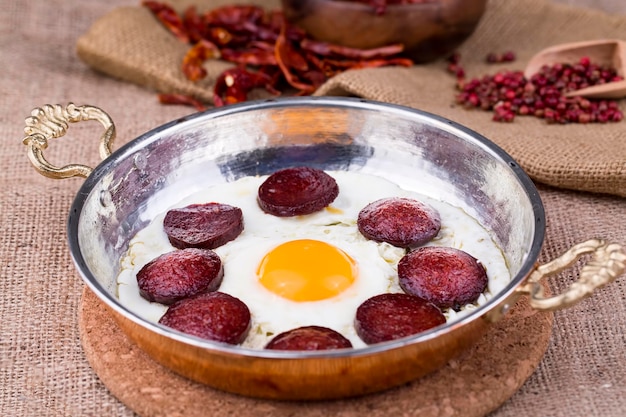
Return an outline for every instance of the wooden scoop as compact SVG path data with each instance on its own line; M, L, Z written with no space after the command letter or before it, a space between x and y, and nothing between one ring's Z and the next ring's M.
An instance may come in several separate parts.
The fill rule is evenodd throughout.
M523 74L528 80L534 74L538 72L543 65L551 65L557 63L564 63L575 64L584 56L589 57L592 62L602 66L609 66L616 69L618 75L625 77L626 67L626 41L607 39L590 41L560 44L543 50L530 59ZM604 98L617 99L626 97L626 80L621 80L578 90L567 93L567 97L582 96L590 98Z

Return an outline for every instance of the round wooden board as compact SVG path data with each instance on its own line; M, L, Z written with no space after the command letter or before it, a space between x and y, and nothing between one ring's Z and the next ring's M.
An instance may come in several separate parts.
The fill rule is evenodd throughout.
M329 416L362 416L417 415L427 417L482 416L497 408L515 393L538 366L549 344L553 320L553 313L539 313L531 309L525 297L473 347L451 361L441 370L403 386L363 397L319 402L293 402L262 400L240 396L216 390L189 380L170 371L154 361L134 344L119 328L102 303L91 291L84 288L79 313L80 335L87 359L99 377L112 394L133 411L142 416L169 416L291 416L308 417Z

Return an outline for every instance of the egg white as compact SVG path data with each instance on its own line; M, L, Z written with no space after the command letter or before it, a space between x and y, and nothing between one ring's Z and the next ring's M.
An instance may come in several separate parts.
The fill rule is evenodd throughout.
M276 334L299 326L312 325L328 327L341 333L350 340L355 348L366 346L356 334L353 325L356 308L365 300L380 293L401 291L398 284L396 267L405 250L385 243L379 243L365 239L358 230L356 222L359 211L369 203L378 199L393 196L414 198L432 206L439 211L442 227L437 237L427 245L448 246L464 250L481 261L486 268L489 279L488 290L472 305L467 306L459 312L451 310L443 311L449 321L454 320L487 301L510 281L510 275L503 255L486 230L474 219L458 207L405 190L380 177L353 172L329 171L339 185L339 196L329 207L310 215L291 217L278 217L265 213L259 208L256 200L258 188L267 177L245 177L233 182L213 186L175 204L172 208L196 203L217 202L233 205L242 209L244 218L244 231L234 240L214 250L224 263L224 278L219 290L241 299L251 311L252 329L243 346L261 348ZM258 265L267 253L280 244L294 239L314 239L326 242L340 248L357 262L358 274L353 285L333 298L310 302L295 302L276 295L261 285L256 275ZM132 239L127 254L121 261L121 272L118 278L118 297L122 304L146 320L157 322L167 309L164 305L148 302L139 295L136 274L145 264L161 254L174 250L163 229L163 219L166 213L162 213Z

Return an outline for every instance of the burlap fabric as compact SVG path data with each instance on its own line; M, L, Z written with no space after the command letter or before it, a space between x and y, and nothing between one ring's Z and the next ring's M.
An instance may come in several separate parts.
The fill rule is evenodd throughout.
M551 125L531 117L521 118L506 127L490 121L491 113L467 110L454 104L454 78L445 71L445 63L441 60L432 64L403 68L388 68L346 72L330 80L317 91L317 95L350 95L406 105L440 114L473 128L499 144L515 158L535 180L552 186L626 196L626 128L623 123L618 125ZM171 36L151 15L147 9L134 7L116 10L96 23L78 43L78 54L88 64L110 75L164 92L180 92L193 95L207 102L212 100L212 84L215 77L228 65L221 61L210 61L205 65L210 75L201 83L187 81L180 71L180 62L188 47ZM469 76L480 76L503 68L484 65L484 58L488 52L514 50L519 60L505 68L520 69L539 50L557 43L604 38L626 38L626 17L613 16L552 4L546 0L527 0L522 2L495 0L489 3L486 15L474 34L459 50ZM225 1L205 0L195 2L209 9ZM174 2L183 10L188 0ZM275 7L277 2L265 1L264 5Z
M110 112L118 127L117 146L158 125L191 112L188 108L158 105L152 91L95 72L76 56L76 42L103 16L121 6L136 6L136 0L82 1L24 1L0 0L0 54L3 69L0 79L0 225L0 295L0 416L133 416L131 411L110 394L88 365L79 340L77 312L83 286L74 269L66 243L66 216L82 179L55 181L40 176L29 166L22 143L24 119L32 108L48 103L94 104ZM596 416L623 417L626 409L626 360L624 354L626 327L626 282L623 278L572 308L556 314L551 344L536 372L515 395L494 413L494 417L523 416ZM548 230L540 262L546 262L577 242L599 236L625 245L626 201L619 197L541 187L540 192L547 210ZM572 34L570 21L551 25L542 21L546 7L525 7L517 16L529 30L513 46L527 48L538 28L550 28L554 37L586 37L592 27L620 37L626 8L621 0L600 3L620 16L609 16L592 11L557 8L578 23ZM52 144L46 153L55 163L78 162L94 165L98 160L95 144L99 125L73 126L69 136ZM591 142L586 144L584 159L589 163L605 137L616 136L623 125L585 127ZM514 129L533 130L545 141L568 141L572 131L562 127L544 127L525 121ZM505 135L505 126L488 122L488 116L471 112L465 123L494 130L489 136L498 141ZM549 284L553 291L562 290L576 273L577 268ZM501 33L504 40L512 29L495 22L492 29ZM217 404L207 410L207 415L225 415L223 405ZM395 407L410 415L415 398ZM370 416L387 416L386 410L372 409ZM523 148L526 142L520 138L509 151ZM449 116L455 110L443 106L440 111ZM559 164L564 155L554 153L553 162ZM615 158L623 150L612 146L611 152ZM616 170L624 164L624 158L613 166ZM441 91L450 88L446 80ZM542 18L536 24L532 16ZM591 4L576 0L578 5Z

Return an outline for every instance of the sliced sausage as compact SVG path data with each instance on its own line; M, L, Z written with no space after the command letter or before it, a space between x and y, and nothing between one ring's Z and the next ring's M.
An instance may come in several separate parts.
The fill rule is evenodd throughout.
M192 247L208 249L214 249L236 238L243 230L243 214L241 208L219 203L212 202L203 204L194 204L181 208L169 210L164 219L164 229L172 245L177 248L185 248Z
M485 268L478 260L462 250L448 247L423 247L407 254L398 262L398 275L400 287L407 293L418 296L430 301L441 308L452 308L458 311L464 305L475 302L488 285L488 279Z
M251 316L248 307L239 299L225 293L215 291L184 299L170 306L164 315L160 318L159 323L184 333L210 340L231 344L239 344L244 341L250 328Z
M137 274L137 279L140 295L149 301L169 305L181 299L201 293L214 291L218 289L222 281L223 275L223 267L220 257L214 252L210 250L191 248L180 250L176 250L162 255L146 264Z
M370 344L393 340L423 332L446 322L445 316L435 305L421 298L411 295L400 293L385 293L370 298L361 304L357 309L354 323L357 334L365 343Z
M350 348L353 346L350 341L337 331L325 327L315 326L305 326L281 333L276 336L266 345L265 349L280 350L294 350L305 351Z
M335 179L323 171L315 168L307 167L295 167L277 171L270 175L259 187L257 200L261 209L267 213L281 217L286 217L309 214L319 211L333 202L338 195L339 189Z
M386 242L394 246L405 248L415 247L423 244L431 240L438 234L441 227L440 215L433 207L416 200L407 198L394 197L377 200L369 204L360 211L357 220L357 226L362 235L368 239L380 242Z

